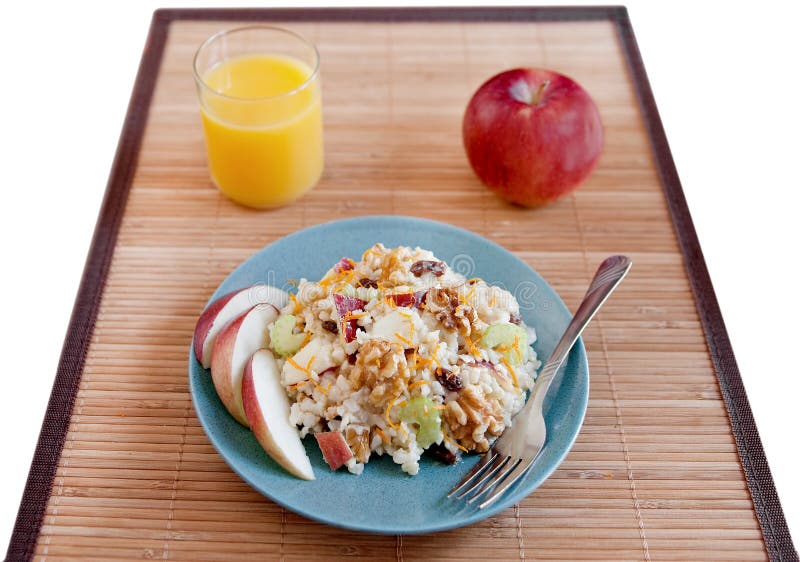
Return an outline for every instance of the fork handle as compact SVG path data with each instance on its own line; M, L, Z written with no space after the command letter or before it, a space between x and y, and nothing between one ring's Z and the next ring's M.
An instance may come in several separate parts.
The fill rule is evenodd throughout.
M615 255L604 260L600 265L583 299L571 321L550 357L540 373L532 390L533 402L540 408L552 381L568 354L587 325L595 315L631 268L632 262L627 256Z

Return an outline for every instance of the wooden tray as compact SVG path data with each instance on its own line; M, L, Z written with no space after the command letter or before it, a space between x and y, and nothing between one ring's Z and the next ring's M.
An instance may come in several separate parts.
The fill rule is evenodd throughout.
M8 555L9 559L68 560L143 558L199 560L268 559L454 560L458 559L723 560L797 560L624 7L518 9L308 10L165 10L155 14ZM305 226L348 216L389 213L418 215L466 227L510 249L541 272L574 309L597 263L609 253L628 253L636 266L584 337L591 366L591 399L585 425L571 454L547 482L519 505L472 527L426 536L378 536L347 532L300 518L254 492L227 467L207 440L194 415L188 391L187 358L194 322L214 288L239 262L264 245ZM238 207L221 196L209 183L190 64L193 53L204 38L221 29L256 20L288 25L316 42L322 54L327 168L320 185L297 204L276 211L257 212ZM552 67L579 80L598 102L606 129L606 148L598 169L574 195L539 211L508 206L481 186L468 167L460 141L461 116L469 96L486 77L512 66Z

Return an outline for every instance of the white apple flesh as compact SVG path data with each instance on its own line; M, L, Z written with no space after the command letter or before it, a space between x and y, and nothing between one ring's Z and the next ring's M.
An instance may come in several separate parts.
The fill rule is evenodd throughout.
M267 454L276 462L293 475L306 480L315 479L311 464L301 440L298 429L290 421L290 405L288 397L280 382L280 374L275 360L270 350L262 349L254 353L246 366L242 382L242 396L245 413L251 429Z
M484 83L471 98L464 115L462 131L464 144L470 164L483 183L506 200L525 206L535 207L551 203L575 189L593 170L601 154L603 146L603 127L597 107L587 92L569 77L547 70L531 68L517 68L500 73Z
M211 369L212 379L218 395L229 412L238 422L247 427L249 425L242 402L242 379L247 362L256 351L267 347L269 343L268 325L278 317L279 311L271 304L260 304L241 315L223 329L216 339L212 350L211 361Z
M229 293L212 302L203 312L197 321L193 341L193 348L197 360L206 368L211 367L211 354L214 343L220 332L233 320L254 306L265 303L273 304L280 311L287 303L289 298L286 292L278 288L267 285L255 285L250 287Z
M290 359L293 359L284 363L282 375L282 381L286 386L300 383L309 380L309 373L304 370L305 368L320 375L324 372L337 365L332 356L334 349L333 344L321 339L312 339ZM299 370L297 366L304 368Z

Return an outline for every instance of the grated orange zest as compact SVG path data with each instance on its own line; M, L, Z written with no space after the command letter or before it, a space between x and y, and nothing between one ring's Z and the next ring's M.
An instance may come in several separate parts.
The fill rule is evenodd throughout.
M385 434L379 427L375 427L375 431L380 437L384 443L389 444L390 442L388 438Z
M411 341L400 334L396 332L395 331L394 336L403 343L410 347L413 345Z
M442 434L443 438L448 442L455 446L464 452L468 452L468 450L452 438L448 437L446 433L443 430Z
M491 298L488 303L489 308L490 307L492 307L496 304L497 296L495 293L493 293Z
M504 356L501 356L501 361L504 365L508 371L512 378L514 384L518 389L519 385L518 380L516 374L514 370L508 361Z
M420 380L421 381L416 381L412 383L408 386L409 391L419 386L428 385L430 384L430 381Z
M400 396L398 395L388 403L385 412L385 419L388 425L392 428L396 430L402 426L395 424L391 421L390 414L392 408Z
M308 370L299 364L291 357L287 357L287 362L294 367L299 370L308 373L306 374L310 374Z

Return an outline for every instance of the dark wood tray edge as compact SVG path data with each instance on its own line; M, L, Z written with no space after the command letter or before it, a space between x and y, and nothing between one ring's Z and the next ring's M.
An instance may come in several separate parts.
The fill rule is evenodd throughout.
M593 7L475 8L257 9L161 9L154 13L97 224L68 328L53 386L7 553L6 560L30 560L33 556L68 430L74 404L136 164L170 23L179 20L260 21L266 19L288 21L541 21L610 20L615 23L652 143L661 180L707 339L709 349L729 416L742 465L768 552L772 560L798 560L779 500L706 265L634 35L625 7Z

